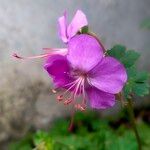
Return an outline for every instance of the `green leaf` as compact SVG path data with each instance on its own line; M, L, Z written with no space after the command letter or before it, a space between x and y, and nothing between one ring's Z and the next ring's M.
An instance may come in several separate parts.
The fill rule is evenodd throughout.
M108 55L113 57L119 60L125 55L126 47L121 45L115 45L112 49L108 50L107 53Z
M37 145L39 144L47 138L50 136L45 132L41 131L37 131L37 132L34 136L34 144Z
M138 130L140 134L141 140L142 138L142 143L143 145L142 146L143 150L149 150L150 146L150 133L149 135L150 131L150 126L142 122L141 124L138 124Z
M135 78L136 74L137 74L136 67L134 66L132 66L126 69L128 77L128 81Z
M46 140L40 143L36 146L35 150L55 150L53 148L53 144L51 140L48 140L44 139Z
M132 87L133 83L131 82L127 82L124 88L124 93L126 98L130 98L130 95L132 92L133 85Z
M88 33L89 29L88 26L85 26L81 28L81 32L82 34L87 33Z
M36 150L53 150L53 141L50 135L46 132L42 131L39 131L34 135L33 140L36 147Z
M9 150L19 150L21 147L21 150L32 150L32 148L30 144L31 143L24 143L24 144L17 142L19 143L16 142L15 144L15 142L9 145Z
M126 68L128 68L132 66L133 66L140 56L141 55L133 50L127 50L124 56L124 57L121 58L121 62L123 63Z
M128 68L132 66L133 66L140 56L141 55L133 50L126 50L126 47L121 45L115 45L113 48L107 51L107 55L110 56L111 56L119 60L123 63L126 68Z
M129 98L131 93L132 93L133 89L133 86L135 81L134 80L136 79L134 79L136 75L136 70L135 66L130 66L132 67L125 69L127 70L128 80L125 86L124 87L124 93L126 98Z
M140 24L141 28L146 29L150 29L150 18L146 18L148 19L144 19L141 24L141 26Z
M53 126L53 130L51 130L51 134L52 136L55 135L61 135L59 134L63 135L65 134L65 135L69 134L69 131L67 129L69 125L69 120L68 122L64 120L64 118L60 119L55 121L55 126Z
M133 93L138 96L143 96L148 94L149 92L149 83L148 85L149 74L146 72L138 72L135 67L136 66L132 66L129 68L127 68L128 80L124 88L124 91L126 98L129 98L131 93Z
M79 149L83 150L81 149L87 149L91 143L88 138L83 137L85 136L74 135L70 135L72 136L65 137L61 137L58 142L59 143L65 144L64 145L64 146L69 148L71 150L79 150L77 149L81 150Z
M135 83L133 86L133 92L138 96L143 96L149 94L149 84L147 83Z
M15 142L11 142L8 147L9 150L21 150L19 149L24 150L32 150L32 136L34 135L30 134L27 134L25 138L24 136L24 138L19 140L18 142L18 140Z
M137 71L135 64L138 59L140 56L141 55L133 50L126 50L125 46L119 45L115 45L112 49L107 51L107 55L110 56L111 56L117 59L123 63L126 69L128 77L128 80L124 88L125 97L128 98L129 98L131 93L133 94L133 93L139 96L143 96L149 93L149 86L147 82L149 77L149 74L146 72Z
M94 115L91 114L95 114L91 112L85 114L77 113L76 119L77 117L77 119L74 125L74 129L73 133L68 134L67 132L62 134L62 133L54 135L51 139L51 131L56 130L55 126L59 128L58 124L57 126L58 121L54 123L54 126L55 127L52 127L50 132L44 131L39 131L31 135L30 138L23 138L25 139L19 141L13 145L9 146L9 150L30 150L34 148L34 150L137 150L137 142L134 133L128 125L122 119L127 115L123 115L125 116L120 120L119 118L113 123L117 124L117 128L113 126L109 119L101 120L98 116ZM141 137L142 145L143 150L149 150L150 144L150 127L146 124L141 121L137 124L137 128ZM87 133L83 135L78 134L78 130L80 130L81 126L87 126L88 128L89 129L85 132ZM86 123L79 126L76 125L76 123L79 123L79 118L81 118L80 123L83 121L86 121ZM65 120L59 120L62 121L62 125L65 125L64 122L68 123L68 120L64 119ZM36 144L37 144L35 148L33 146L33 140L34 142L36 138ZM87 119L88 117L89 115L89 119Z
M147 72L137 72L136 75L135 79L137 83L138 82L143 82L147 81L149 77L149 73Z

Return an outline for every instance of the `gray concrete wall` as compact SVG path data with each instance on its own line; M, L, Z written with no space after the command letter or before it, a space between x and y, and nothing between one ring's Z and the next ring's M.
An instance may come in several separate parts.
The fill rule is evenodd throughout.
M91 29L95 32L101 37L105 39L105 45L107 49L113 44L117 43L121 43L126 45L130 48L136 49L142 53L146 57L148 57L150 44L149 43L149 39L150 33L146 31L141 30L139 26L142 20L150 16L150 1L148 0L109 0L83 0L85 1L77 0L14 0L0 0L0 55L1 61L7 62L11 61L9 55L15 50L23 54L37 54L41 52L41 48L47 46L52 47L61 45L57 35L57 29L56 27L57 19L66 9L71 19L71 17L77 9L81 9L84 11L88 18ZM147 66L147 63L141 62L146 66Z

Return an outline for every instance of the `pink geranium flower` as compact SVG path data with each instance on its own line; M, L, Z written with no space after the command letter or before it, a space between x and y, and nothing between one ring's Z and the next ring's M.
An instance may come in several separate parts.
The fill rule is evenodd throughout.
M71 104L77 109L81 110L85 110L87 104L89 101L91 108L101 109L105 109L111 107L115 104L115 94L119 93L122 89L127 80L127 76L126 71L123 65L116 59L111 57L105 56L103 52L103 48L97 40L93 36L85 34L79 34L81 35L76 35L68 41L68 52L66 56L58 55L54 55L49 57L44 65L44 67L48 73L53 79L54 84L56 89L63 89L63 92L61 94L57 95L57 99L64 102L64 105ZM80 97L82 99L80 103L79 101Z
M63 89L64 92L58 95L57 94L57 99L64 102L64 104L72 104L77 109L81 110L85 110L88 101L91 107L99 109L105 109L111 107L115 104L115 94L119 93L122 89L127 79L127 75L124 66L120 62L113 58L105 56L104 51L104 47L97 38L91 35L85 34L77 34L79 30L83 27L88 25L86 17L82 11L78 10L74 17L69 25L67 23L66 13L58 19L59 29L59 33L60 37L65 44L67 48L44 48L45 53L37 56L26 57L22 57L15 54L13 56L20 59L46 58L46 63L45 61L44 67L49 74L53 79L54 84L56 89ZM82 98L81 102L78 101Z
M66 11L63 16L61 16L58 20L59 31L59 35L62 40L66 45L68 41L83 27L88 25L88 23L85 15L81 10L77 10L77 11L72 20L70 24L68 26L67 23ZM50 56L55 54L66 55L68 51L68 49L66 48L44 48L42 49L46 52L42 54L37 56L25 57L19 56L19 55L15 53L12 55L16 58L21 59L27 59L42 58Z

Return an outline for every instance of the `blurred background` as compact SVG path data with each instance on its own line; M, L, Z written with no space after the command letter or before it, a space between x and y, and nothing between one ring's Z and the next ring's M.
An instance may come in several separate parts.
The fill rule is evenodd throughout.
M66 9L70 19L72 18L77 9L81 9L87 16L90 28L94 32L100 37L104 44L106 49L110 49L113 45L118 43L126 46L130 49L134 49L142 54L138 65L139 69L150 71L150 63L149 59L150 55L150 30L143 27L143 21L150 18L150 0L83 0L85 1L77 0L4 0L0 0L0 141L1 145L11 138L15 138L23 136L30 128L36 129L49 127L54 119L59 117L68 115L70 110L62 105L57 103L50 92L51 86L51 81L42 67L42 60L28 61L17 61L11 57L12 53L16 52L25 56L36 55L42 53L42 47L62 47L64 46L58 36L57 24L57 20L63 13ZM149 105L149 96L142 99L141 98L136 101L137 107L143 105ZM116 113L119 108L117 105L110 110L100 111L101 115L110 115L111 112Z

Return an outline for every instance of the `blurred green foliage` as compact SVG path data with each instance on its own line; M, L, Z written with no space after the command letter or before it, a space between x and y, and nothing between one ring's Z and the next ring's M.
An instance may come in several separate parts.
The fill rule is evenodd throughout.
M78 113L75 115L74 124L72 131L73 132L68 132L67 128L69 124L69 120L67 119L60 119L58 120L54 123L52 128L48 131L38 131L34 133L28 135L21 140L17 142L12 142L9 146L9 150L33 150L31 149L38 150L128 150L137 150L137 145L135 137L133 132L130 128L129 124L126 123L128 122L123 122L119 123L118 121L119 117L117 120L113 119L113 120L107 118L107 120L101 119L100 120L96 113L91 112L87 112L85 113ZM142 141L143 146L143 150L149 150L150 144L150 127L146 124L142 122L138 124L138 130L139 130ZM124 115L124 113L121 114Z
M148 19L144 19L141 23L140 27L144 29L148 29L149 31L150 27L150 18L146 18Z
M142 71L138 71L136 64L137 60L139 59L140 55L139 53L133 50L127 50L125 46L119 45L115 45L113 48L107 51L107 55L114 57L120 61L125 67L127 71L128 76L128 80L124 88L124 93L126 98L130 98L130 95L144 96L148 94L149 94L149 86L150 88L148 81L150 76L148 72Z

